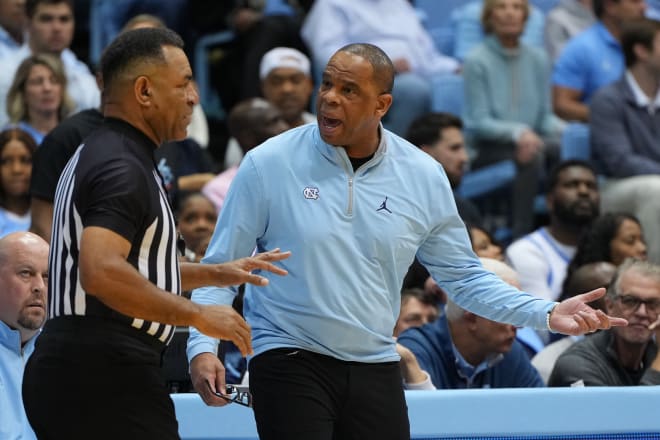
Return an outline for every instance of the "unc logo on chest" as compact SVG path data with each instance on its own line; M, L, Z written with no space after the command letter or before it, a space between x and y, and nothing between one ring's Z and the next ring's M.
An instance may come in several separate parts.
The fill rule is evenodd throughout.
M303 189L303 194L306 199L315 200L319 199L319 189L315 187L307 187Z

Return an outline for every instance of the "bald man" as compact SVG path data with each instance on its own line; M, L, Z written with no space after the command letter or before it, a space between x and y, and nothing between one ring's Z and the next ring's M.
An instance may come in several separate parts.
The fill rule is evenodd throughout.
M35 340L46 318L47 283L48 271L48 245L40 236L27 232L15 232L0 239L0 385L0 396L0 439L34 439L35 435L27 420L22 402L21 387L25 363L33 351Z

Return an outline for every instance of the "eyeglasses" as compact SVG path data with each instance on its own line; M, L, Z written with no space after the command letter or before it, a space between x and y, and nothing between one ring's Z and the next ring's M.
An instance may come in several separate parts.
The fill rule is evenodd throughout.
M660 300L658 299L643 300L643 299L630 295L618 295L615 299L619 300L623 310L627 312L633 312L637 310L643 304L645 305L647 310L655 314L660 314Z
M209 382L207 382L209 389L214 395L223 399L231 403L236 403L243 406L251 408L252 406L252 397L249 391L249 386L233 385L226 385L225 394L214 391Z

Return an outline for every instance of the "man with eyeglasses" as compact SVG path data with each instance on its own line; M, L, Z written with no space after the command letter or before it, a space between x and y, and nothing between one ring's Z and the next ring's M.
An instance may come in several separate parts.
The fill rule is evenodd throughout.
M549 380L548 386L609 386L660 385L660 357L656 342L660 336L660 266L649 262L632 259L628 259L618 268L605 298L608 313L612 316L624 318L630 323L627 327L612 328L602 331L574 344L559 357Z

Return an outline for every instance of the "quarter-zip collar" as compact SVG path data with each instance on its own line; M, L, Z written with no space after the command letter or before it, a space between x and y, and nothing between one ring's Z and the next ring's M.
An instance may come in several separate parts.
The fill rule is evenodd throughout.
M313 132L314 140L314 144L317 150L327 159L343 168L349 176L353 176L358 172L363 173L370 168L380 163L387 152L387 147L386 134L382 124L379 124L380 140L379 144L372 158L364 164L358 168L354 174L352 165L348 156L344 148L331 145L323 141L317 126Z

